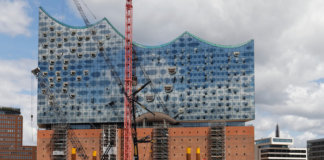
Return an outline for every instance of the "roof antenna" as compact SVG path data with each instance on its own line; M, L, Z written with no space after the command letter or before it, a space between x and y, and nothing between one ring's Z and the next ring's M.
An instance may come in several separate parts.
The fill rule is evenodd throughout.
M275 137L279 138L280 136L279 126L277 122L276 129L276 133Z

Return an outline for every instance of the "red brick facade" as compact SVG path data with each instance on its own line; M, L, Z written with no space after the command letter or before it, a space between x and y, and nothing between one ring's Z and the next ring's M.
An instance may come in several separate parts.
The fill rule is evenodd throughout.
M78 130L73 130L83 146L88 156L88 157L92 157L92 155L93 151L97 151L97 154L99 154L100 148L100 143L102 129L80 129ZM50 160L51 155L52 151L50 144L50 142L53 132L52 130L40 130L38 131L37 150L37 158L41 160ZM71 144L69 141L67 150L69 155L70 154L71 154L72 149ZM68 160L72 159L70 158L72 157L68 156ZM77 154L77 159L81 159L79 158Z
M0 158L1 160L5 160L18 159L23 160L27 159L36 160L36 146L22 146L23 128L23 118L21 115L17 114L0 114Z
M225 153L226 160L254 160L254 127L252 126L245 126L243 127L226 127L226 139L225 143L226 149L226 155Z
M196 150L199 146L201 154L201 160L208 159L208 135L209 127L181 127L177 128L169 128L168 135L169 133L169 160L178 160L186 158L186 150L189 146L191 149L191 159L196 159ZM226 160L254 160L254 126L244 126L242 127L226 127L225 132L225 138L226 136L225 144ZM91 156L93 151L97 151L97 156L100 157L100 139L102 130L98 129L94 129L90 130L74 130L76 134L89 156ZM38 130L38 142L37 155L38 159L49 160L51 151L48 148L52 132L49 130ZM152 160L152 143L143 143L139 145L139 157L143 160ZM117 145L117 159L121 159L122 155L122 134L121 129L118 129L117 138L118 136ZM151 128L138 128L138 140L149 135L151 137L153 129ZM68 150L71 151L71 147L69 142Z

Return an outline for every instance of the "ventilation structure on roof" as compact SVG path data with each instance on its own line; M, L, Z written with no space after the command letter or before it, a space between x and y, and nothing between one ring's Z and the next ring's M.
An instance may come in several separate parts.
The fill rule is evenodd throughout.
M239 56L240 52L233 52L234 56L237 56L235 57Z

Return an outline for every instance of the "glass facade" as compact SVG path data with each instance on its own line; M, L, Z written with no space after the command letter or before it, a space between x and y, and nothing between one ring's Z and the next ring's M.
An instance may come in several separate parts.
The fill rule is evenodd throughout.
M158 46L146 46L134 43L133 67L134 83L134 89L138 88L150 80L153 82L138 94L138 101L154 112L162 112L181 121L199 121L224 120L246 121L254 119L255 112L254 99L254 44L253 40L237 46L227 46L212 44L201 39L189 33L185 32L174 40L166 44ZM39 52L38 63L43 79L39 79L38 92L38 124L47 124L58 123L61 119L56 114L53 104L57 104L69 123L90 123L123 122L123 107L124 103L123 93L118 83L118 77L123 83L124 77L124 36L113 27L106 18L88 27L74 27L63 24L50 16L41 8L39 14ZM147 112L138 106L136 112L137 116ZM51 91L51 96L46 96L47 88ZM45 82L46 87L40 85L41 81Z
M255 144L259 144L270 143L271 142L271 138L267 138L269 139L265 139L257 140L256 139Z
M288 139L278 138L273 138L273 142L288 142L292 143L294 141L292 139Z

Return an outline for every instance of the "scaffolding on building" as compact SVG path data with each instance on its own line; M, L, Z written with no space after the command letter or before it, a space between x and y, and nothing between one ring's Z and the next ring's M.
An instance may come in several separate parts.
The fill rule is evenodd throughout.
M153 134L153 160L164 160L168 159L168 152L169 154L168 147L169 149L168 140L169 140L168 133L168 127L164 124L160 124L155 126L154 125Z
M121 137L120 136L120 141L119 146L120 144L120 150L122 152L117 154L120 155L120 158L118 159L123 160L124 154L123 156L124 144L124 139L123 134L124 136L124 130L122 129L118 131L122 132L120 133Z
M208 136L209 142L208 140L209 149L208 154L209 152L209 160L225 160L225 122L218 122L220 123L215 123L210 127Z
M102 128L103 129L101 139L101 148L102 158L100 159L109 160L116 160L117 158L116 153L117 131L117 125L103 125Z
M52 127L55 127L52 140L51 142L53 147L52 159L55 160L64 160L66 159L67 147L67 132L66 127L65 127L62 125L56 125Z

